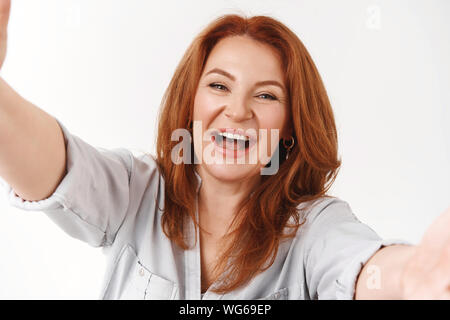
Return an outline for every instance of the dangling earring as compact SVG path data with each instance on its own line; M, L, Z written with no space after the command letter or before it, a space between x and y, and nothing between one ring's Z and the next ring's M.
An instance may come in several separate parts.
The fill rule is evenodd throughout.
M287 160L289 156L289 154L295 143L294 137L292 135L289 140L292 142L288 145L286 145L286 141L287 140L283 139L283 145L286 150L287 150L286 159Z

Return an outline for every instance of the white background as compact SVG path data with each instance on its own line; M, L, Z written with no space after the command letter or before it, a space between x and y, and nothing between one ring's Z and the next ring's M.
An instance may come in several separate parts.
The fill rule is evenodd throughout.
M162 96L181 57L195 35L213 19L224 13L266 14L279 19L294 31L308 48L322 75L335 112L343 165L331 193L347 201L361 221L368 224L384 238L399 238L417 243L430 223L450 205L450 41L450 1L213 1L63 0L13 0L9 32L9 49L2 75L21 95L62 121L70 131L93 145L107 148L118 147L154 152L156 115ZM105 264L101 251L67 236L41 212L26 212L10 207L3 196L0 203L0 299L95 299L99 296Z

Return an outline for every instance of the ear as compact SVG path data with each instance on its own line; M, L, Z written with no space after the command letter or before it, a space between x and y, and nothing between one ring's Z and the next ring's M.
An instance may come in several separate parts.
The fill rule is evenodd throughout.
M294 136L294 131L292 126L290 122L289 122L285 128L283 129L282 133L281 138L285 140L288 140L292 137L290 136Z

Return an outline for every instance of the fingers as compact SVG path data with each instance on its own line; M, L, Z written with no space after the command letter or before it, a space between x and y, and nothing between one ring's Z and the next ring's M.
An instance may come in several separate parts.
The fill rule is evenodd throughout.
M423 244L427 251L432 251L436 254L438 254L445 250L445 247L450 245L450 234L448 231L450 228L450 207L445 211L436 219L433 222L428 228L425 233L422 239L421 244Z
M450 297L450 248L448 245L442 252L435 257L429 251L428 259L421 259L416 255L412 261L406 266L402 280L404 298L409 299L427 299L443 299L448 300Z
M438 299L441 300L450 300L450 283L449 285L445 291L440 295Z
M11 2L10 0L0 0L0 36L2 36L7 33L6 32L7 27L9 18Z
M7 38L7 28L9 19L10 9L11 4L10 0L0 0L0 70L2 66L5 59L6 54Z
M450 294L450 245L449 243L443 251L441 257L439 272L441 275L442 290L447 292L447 294Z

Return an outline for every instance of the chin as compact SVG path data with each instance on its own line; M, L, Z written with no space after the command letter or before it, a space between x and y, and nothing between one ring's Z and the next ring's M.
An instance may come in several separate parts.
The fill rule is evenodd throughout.
M248 154L230 158L227 160L231 160L231 163L226 163L226 156L214 146L214 142L203 142L202 151L207 155L211 155L208 157L203 157L200 165L203 171L209 175L220 181L227 182L235 182L247 180L261 175L261 169L264 167L257 161L251 162L250 159L257 159L257 150L256 143L250 148L251 156ZM195 152L198 160L200 155L196 148Z
M257 165L243 164L205 164L204 162L203 167L208 174L219 180L226 182L240 181L260 174L260 170Z

